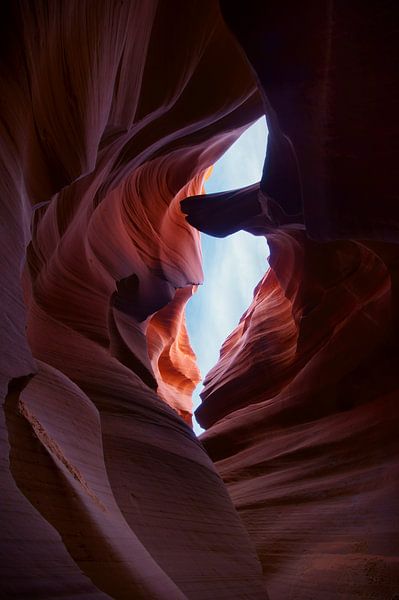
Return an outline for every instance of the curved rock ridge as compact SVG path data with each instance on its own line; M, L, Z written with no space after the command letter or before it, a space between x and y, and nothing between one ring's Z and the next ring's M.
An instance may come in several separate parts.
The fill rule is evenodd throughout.
M158 384L157 393L185 419L192 426L192 394L196 386L201 381L201 376L195 361L195 355L190 345L185 320L185 304L195 291L196 286L182 288L177 290L173 300L165 307L157 312L150 320L146 334L148 345L148 352L155 376Z
M398 467L398 192L399 86L398 75L399 11L390 0L346 3L329 0L299 4L225 0L65 1L7 2L1 6L0 116L1 272L1 490L0 596L20 600L80 599L229 600L270 598L391 600L399 594ZM256 288L253 302L222 348L220 361L208 375L198 418L208 430L198 442L191 429L191 391L199 376L185 328L183 307L202 277L199 235L191 226L220 237L241 229L267 237L271 249L270 270ZM261 183L204 199L201 186L210 166L263 111L268 118L269 140Z
M202 276L199 236L179 210L183 197L201 194L203 179L209 167L262 112L259 94L242 52L224 24L216 1L43 2L5 4L2 8L0 129L2 286L1 431L1 526L0 597L20 599L180 599L267 598L258 558L221 479L189 426L192 410L190 395L199 375L185 329L184 306Z
M202 404L196 412L202 425L208 427L224 415L224 404L228 414L234 408L250 403L260 393L264 399L275 397L291 380L295 381L303 369L308 369L310 363L319 352L337 352L328 356L331 363L327 370L334 370L340 357L350 371L351 344L356 352L356 361L361 361L376 341L391 339L393 323L391 269L377 251L357 242L334 242L323 244L310 241L301 230L281 229L267 235L270 252L270 269L255 290L253 301L236 328L223 345L219 362L206 377ZM356 326L365 339L359 349L359 338L347 339L342 337L347 328L353 332ZM248 393L238 393L236 379L240 380ZM314 390L317 383L311 379L309 383ZM342 355L338 350L338 339L341 343ZM228 380L232 383L231 389L226 387Z
M262 560L270 597L321 598L393 598L399 586L398 509L398 417L396 403L398 392L397 362L398 352L394 313L398 301L392 280L397 279L398 250L386 245L371 248L357 242L334 242L322 244L308 240L302 231L282 230L267 236L270 249L270 270L255 291L253 302L223 346L219 362L206 377L202 406L195 412L198 420L207 430L200 438L221 474Z
M260 556L270 597L300 600L371 599L391 600L399 594L399 511L398 372L398 268L399 262L397 162L399 132L398 101L399 11L389 2L352 3L322 2L287 7L275 2L235 3L221 0L223 15L245 51L258 80L268 121L269 137L262 181L258 185L206 197L187 198L181 205L191 225L212 235L225 236L241 229L266 236L270 249L270 270L255 289L253 302L221 349L220 360L206 377L202 404L195 414L206 431L200 438L217 467Z

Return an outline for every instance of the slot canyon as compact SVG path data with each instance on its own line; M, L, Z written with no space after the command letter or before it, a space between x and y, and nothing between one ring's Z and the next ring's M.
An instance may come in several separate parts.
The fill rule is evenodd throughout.
M0 600L398 600L399 588L399 6L390 0L307 0L303 3L259 0L7 0L1 3L0 187L1 193L1 421ZM243 231L266 239L270 249L269 267L255 288L252 301L220 349L220 359L205 376L201 402L194 415L204 431L198 438L192 428L193 392L201 377L186 328L185 307L203 280L200 232L222 238ZM204 194L204 182L213 164L264 114L270 134L260 183L218 193Z

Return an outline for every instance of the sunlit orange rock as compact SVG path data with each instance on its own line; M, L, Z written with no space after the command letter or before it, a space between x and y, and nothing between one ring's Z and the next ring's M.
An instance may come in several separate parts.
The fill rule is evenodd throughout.
M192 401L192 394L201 377L195 361L195 356L190 345L185 322L185 304L195 289L193 290L188 287L177 290L174 299L164 308L159 311L150 320L147 331L148 351L155 376L158 384L156 393L171 406L191 425Z

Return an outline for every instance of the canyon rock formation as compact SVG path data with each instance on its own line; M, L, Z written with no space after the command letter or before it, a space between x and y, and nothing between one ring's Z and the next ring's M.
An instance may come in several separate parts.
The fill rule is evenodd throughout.
M223 478L261 558L270 597L300 600L371 599L391 600L399 595L399 545L398 330L399 202L397 181L399 80L398 75L399 10L388 2L357 3L321 2L287 7L276 3L248 3L243 11L227 1L222 3L224 17L240 41L254 69L262 95L270 133L262 182L242 190L187 199L182 205L190 223L211 235L224 236L242 228L267 238L270 248L270 270L255 289L253 302L222 347L220 360L207 376L197 419L207 430L201 439Z
M1 598L35 599L74 598L161 599L266 598L260 562L218 473L191 428L191 392L200 377L185 329L184 306L202 277L199 233L188 224L180 209L180 200L201 191L204 172L263 110L249 65L223 21L216 1L41 2L2 4L1 116L2 272L1 388L3 400L2 421Z
M1 490L0 598L9 599L208 599L391 600L399 591L398 387L398 203L396 158L399 144L398 11L392 2L376 2L241 3L211 0L46 1L2 3L1 12L0 182L1 196ZM255 290L253 302L222 347L220 360L208 375L197 419L207 430L199 441L191 430L192 392L200 377L186 331L184 308L202 278L199 230L222 237L240 229L268 237L271 267ZM262 181L246 189L204 197L202 187L206 171L252 122L265 112L270 134Z

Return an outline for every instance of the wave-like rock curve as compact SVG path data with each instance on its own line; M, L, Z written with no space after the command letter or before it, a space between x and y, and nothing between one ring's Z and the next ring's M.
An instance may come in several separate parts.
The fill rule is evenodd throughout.
M265 597L260 564L217 471L188 425L192 411L190 394L199 377L185 328L183 307L202 277L198 232L188 224L180 210L180 199L201 192L204 172L262 111L252 75L235 40L224 25L216 2L106 2L66 2L9 3L2 6L2 21L7 29L2 37L0 128L2 219L2 339L1 386L4 408L1 412L2 500L1 597L24 599L67 598L172 599ZM213 90L204 101L204 90Z
M204 199L190 198L181 203L190 223L209 234L222 236L243 229L266 236L271 250L270 269L254 292L253 302L222 347L219 361L207 376L197 419L208 430L200 437L223 478L261 558L271 598L319 599L396 598L399 590L398 469L399 464L398 425L398 231L397 158L399 81L397 67L399 22L396 7L386 2L355 3L321 2L287 7L276 2L235 4L222 0L223 15L242 45L258 79L268 121L270 135L262 181L257 185Z

